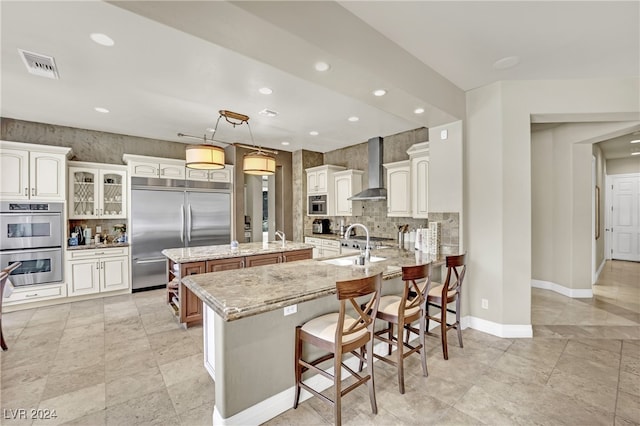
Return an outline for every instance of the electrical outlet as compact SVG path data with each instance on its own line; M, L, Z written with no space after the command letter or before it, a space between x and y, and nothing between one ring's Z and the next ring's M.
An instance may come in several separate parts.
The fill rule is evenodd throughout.
M290 306L284 307L284 316L289 316L287 315L295 314L297 311L297 304L295 304Z
M482 299L481 302L482 308L484 309L488 309L488 299Z

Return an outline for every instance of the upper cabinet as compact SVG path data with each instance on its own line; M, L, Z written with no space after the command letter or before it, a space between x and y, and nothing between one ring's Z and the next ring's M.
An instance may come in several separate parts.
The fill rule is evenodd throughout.
M412 218L428 218L428 191L429 169L429 142L422 142L411 146L407 152L409 154L411 163L411 183L412 205Z
M361 214L362 207L362 203L358 201L353 201L349 200L350 197L362 191L362 177L364 172L357 170L347 170L345 171L335 172L333 176L335 192L335 216L352 216Z
M386 171L387 193L387 217L412 217L411 188L411 160L384 164Z
M343 167L331 165L324 165L306 169L307 179L307 195L320 194L326 194L333 191L333 184L332 180L334 172L345 170L345 168Z
M7 200L60 201L64 203L66 196L66 158L72 152L70 148L57 147L13 142L0 141L0 198Z
M185 168L185 160L169 159L126 154L123 157L124 162L129 166L131 177L150 177L170 179L185 179L186 175Z
M69 219L114 218L112 219L127 218L127 170L125 166L80 162L69 162L69 190L70 194L69 213Z
M230 165L225 165L225 169L207 170L194 169L186 168L186 179L190 180L201 181L215 182L226 183L233 183L233 170L234 166Z

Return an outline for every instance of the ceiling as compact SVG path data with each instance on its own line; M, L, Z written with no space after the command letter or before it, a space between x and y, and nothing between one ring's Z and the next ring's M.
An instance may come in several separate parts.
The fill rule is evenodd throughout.
M431 127L464 118L464 92L496 81L522 79L621 78L640 75L640 3L607 1L527 2L422 2L372 1L334 2L210 1L42 2L0 1L2 94L0 114L4 117L187 143L194 141L176 136L178 132L208 137L221 109L248 114L256 145L291 151L302 149L324 152L364 141L373 136L385 136L420 127ZM19 54L18 48L54 57L61 78L55 80L28 74ZM252 143L248 129L221 122L215 139ZM116 43L111 47L100 46L89 39L89 33L107 33ZM519 63L510 69L493 69L495 60L518 55ZM317 72L313 66L319 60L331 64L327 72ZM258 114L263 109L279 112L275 118ZM372 96L373 89L387 89L384 97ZM274 93L265 96L257 90L268 86ZM95 112L94 107L108 108L108 114ZM422 114L414 114L416 107L425 109Z

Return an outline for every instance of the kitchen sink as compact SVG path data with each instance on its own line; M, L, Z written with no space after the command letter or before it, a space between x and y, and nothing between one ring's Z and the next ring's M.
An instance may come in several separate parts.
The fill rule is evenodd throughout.
M329 264L341 266L345 266L354 265L354 261L360 256L356 255L352 256L331 259L323 260L321 262ZM379 262L387 259L382 257L371 256L369 262L372 263Z

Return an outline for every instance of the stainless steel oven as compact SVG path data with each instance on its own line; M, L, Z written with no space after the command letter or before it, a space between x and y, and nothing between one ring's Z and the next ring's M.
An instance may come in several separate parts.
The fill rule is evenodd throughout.
M60 282L62 279L62 247L56 248L0 251L0 264L1 268L5 268L9 265L17 261L22 262L21 266L12 272L10 279L14 286L22 286L55 282Z
M41 248L48 247L62 247L62 218L63 203L21 203L1 202L0 207L0 250Z
M22 286L62 281L63 276L62 269L63 213L64 203L57 203L0 202L0 267L4 268L16 261L22 262L21 266L12 272L10 279L15 286Z
M327 195L309 195L308 198L308 215L327 215Z

